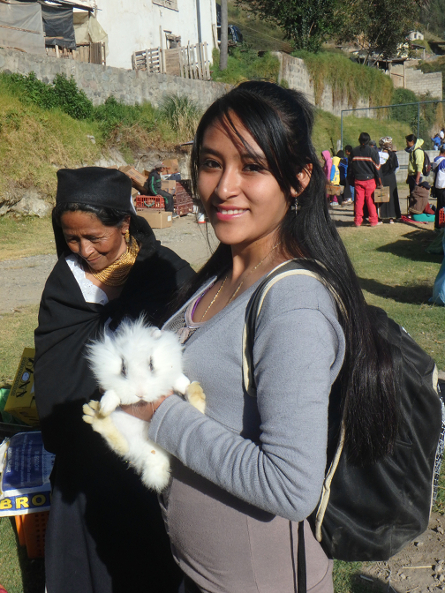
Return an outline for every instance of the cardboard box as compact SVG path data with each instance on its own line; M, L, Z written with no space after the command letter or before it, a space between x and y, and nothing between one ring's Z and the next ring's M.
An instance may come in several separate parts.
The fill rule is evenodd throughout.
M131 192L131 193L132 198L136 198L135 197L140 195L139 191L136 188L132 187Z
M174 180L165 180L161 181L161 189L172 194L175 192L176 188L176 181Z
M147 180L147 177L138 171L133 166L127 165L128 166L123 166L118 169L126 174L131 180L134 187L140 191L144 191L144 185Z
M25 424L33 426L39 426L39 421L35 402L34 391L34 362L35 350L31 348L25 348L20 361L11 390L4 408L4 411L10 414Z
M49 478L54 464L55 455L44 450L41 434L38 430L16 434L3 444L0 459L1 486L0 491L0 518L4 516L21 515L49 510L50 504L51 487Z
M146 219L152 229L161 229L168 228L172 226L172 213L162 210L144 208L144 209L137 209L137 215L142 217Z
M179 171L178 159L166 159L162 161L164 165L165 169L165 173L170 175L171 174L180 172Z
M377 203L389 202L390 200L390 194L389 192L390 188L388 187L384 187L380 189L376 189L374 192L374 202Z

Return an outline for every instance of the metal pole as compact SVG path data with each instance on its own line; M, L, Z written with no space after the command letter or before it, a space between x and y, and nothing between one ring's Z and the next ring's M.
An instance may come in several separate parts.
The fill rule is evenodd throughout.
M343 109L341 112L341 150L343 150Z
M416 105L418 105L417 122L417 138L421 137L420 136L420 102Z

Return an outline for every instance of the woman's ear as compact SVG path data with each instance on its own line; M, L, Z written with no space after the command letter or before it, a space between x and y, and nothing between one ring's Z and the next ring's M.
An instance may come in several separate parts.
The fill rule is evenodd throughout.
M125 218L122 224L121 229L122 234L125 235L127 231L129 231L131 217L129 216Z
M312 163L308 163L304 169L297 174L299 188L298 192L293 186L291 189L291 197L296 198L305 190L308 185L311 178L313 168Z

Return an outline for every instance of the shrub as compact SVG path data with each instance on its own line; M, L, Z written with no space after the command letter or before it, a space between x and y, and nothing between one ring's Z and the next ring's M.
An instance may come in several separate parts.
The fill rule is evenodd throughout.
M228 65L226 69L222 71L219 68L219 50L215 49L213 51L212 80L220 82L224 82L230 84L237 84L246 80L265 80L273 82L277 82L280 68L279 61L275 56L268 52L264 52L260 57L257 52L244 46L231 49L228 59Z
M52 84L47 84L37 79L36 74L33 72L26 76L18 74L1 74L1 80L8 90L14 95L20 98L20 101L24 103L33 103L44 109L53 109L58 108L75 119L87 119L92 113L93 106L83 90L79 90L73 77L68 78L63 74L57 74Z
M185 96L171 95L165 98L160 108L160 115L163 120L170 125L179 138L188 139L193 138L200 118L201 113L197 105Z

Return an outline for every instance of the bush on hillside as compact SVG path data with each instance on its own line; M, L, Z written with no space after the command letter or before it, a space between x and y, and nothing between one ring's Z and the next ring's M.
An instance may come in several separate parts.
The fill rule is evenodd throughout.
M23 103L33 103L44 109L53 109L58 108L75 119L86 119L90 117L93 109L92 103L87 97L84 91L78 89L77 85L73 77L68 78L63 74L57 74L54 79L53 83L47 84L37 79L36 74L33 72L26 76L19 74L1 74L1 81L13 95L18 96Z
M246 47L234 47L230 52L228 59L228 65L226 69L221 71L219 68L219 50L214 49L212 54L213 62L211 67L212 73L212 80L226 83L234 85L246 80L264 80L272 82L277 82L280 68L279 61L275 56L268 52L264 52L259 58L258 52Z

